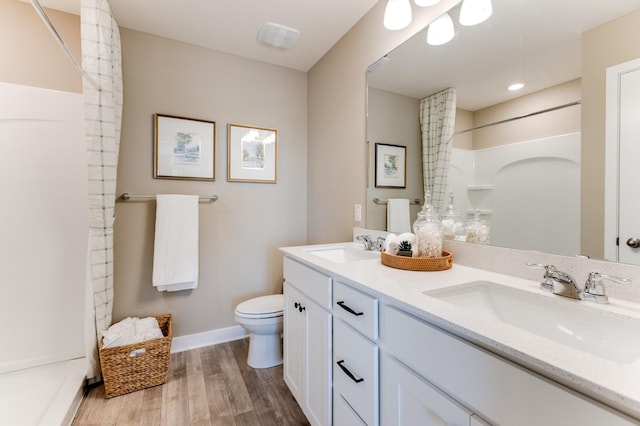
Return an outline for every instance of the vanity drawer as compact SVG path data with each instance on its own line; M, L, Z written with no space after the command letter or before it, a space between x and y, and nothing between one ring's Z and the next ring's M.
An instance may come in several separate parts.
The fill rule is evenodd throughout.
M333 330L333 366L334 392L342 396L368 426L378 425L378 347L341 320L335 320Z
M331 288L332 278L285 256L283 266L283 272L285 280L303 293L309 298L314 301L327 310L331 310Z
M335 316L344 320L351 326L372 340L378 339L378 299L354 289L346 284L337 281L334 282L333 297L333 312Z

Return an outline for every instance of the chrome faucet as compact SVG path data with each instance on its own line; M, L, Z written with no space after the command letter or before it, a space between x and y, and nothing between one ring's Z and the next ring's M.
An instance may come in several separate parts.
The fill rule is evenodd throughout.
M545 272L540 287L555 294L576 299L599 303L608 303L608 297L605 293L605 287L601 280L605 279L619 283L631 283L629 279L602 274L595 270L589 274L585 284L584 290L579 289L575 280L570 274L559 270L554 265L547 265L527 263L528 266L533 267L544 268Z
M374 242L371 236L367 235L360 235L355 238L364 244L365 249L371 251L375 250L377 251L381 251L384 245L385 239L379 236Z
M583 293L583 299L596 302L597 303L608 303L608 297L605 292L605 287L602 281L604 279L623 284L632 282L629 279L612 276L611 275L601 274L597 271L592 271L588 276Z
M569 274L559 270L553 265L547 265L527 263L527 266L533 267L544 268L545 272L543 278L543 282L539 285L543 289L551 292L554 294L580 300L581 298L582 291L578 288L576 280Z

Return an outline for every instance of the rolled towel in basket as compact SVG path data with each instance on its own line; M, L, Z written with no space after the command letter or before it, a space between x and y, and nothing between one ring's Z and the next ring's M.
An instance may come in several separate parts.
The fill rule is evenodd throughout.
M163 335L156 318L154 317L146 317L148 318L139 319L134 322L135 328L135 333L136 339L139 339L139 341L144 341L163 337Z
M141 319L129 317L121 321L110 326L107 331L102 332L103 338L103 348L107 348L133 344L158 338L164 337L162 332L155 317L149 317Z

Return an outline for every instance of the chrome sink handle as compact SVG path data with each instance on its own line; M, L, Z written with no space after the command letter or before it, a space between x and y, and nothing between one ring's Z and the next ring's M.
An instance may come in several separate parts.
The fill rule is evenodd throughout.
M540 283L540 288L548 291L552 293L554 289L553 282L549 274L550 271L556 271L557 269L552 265L547 265L527 262L527 266L533 268L540 268L545 269L544 281Z
M632 282L628 279L605 274L601 274L597 271L591 271L589 274L585 284L585 288L583 294L583 299L587 301L592 301L598 303L608 303L608 297L605 292L605 287L602 281L604 279L618 283L623 284Z

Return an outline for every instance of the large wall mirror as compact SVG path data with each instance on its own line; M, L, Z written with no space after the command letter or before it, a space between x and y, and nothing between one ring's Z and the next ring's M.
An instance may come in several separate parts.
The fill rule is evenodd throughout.
M493 15L486 21L470 28L458 24L459 5L449 11L456 28L455 37L447 44L436 46L426 44L426 28L370 66L367 72L367 134L369 173L367 188L366 228L386 230L386 200L394 198L424 199L419 108L421 99L450 87L456 88L456 115L447 191L454 194L456 209L468 217L477 210L491 225L490 245L568 255L582 254L594 258L604 258L604 157L605 75L608 67L640 56L640 0L493 0ZM375 185L375 143L406 146L406 188L380 188ZM421 207L418 203L411 206L411 223ZM525 86L516 92L506 89L514 82Z

